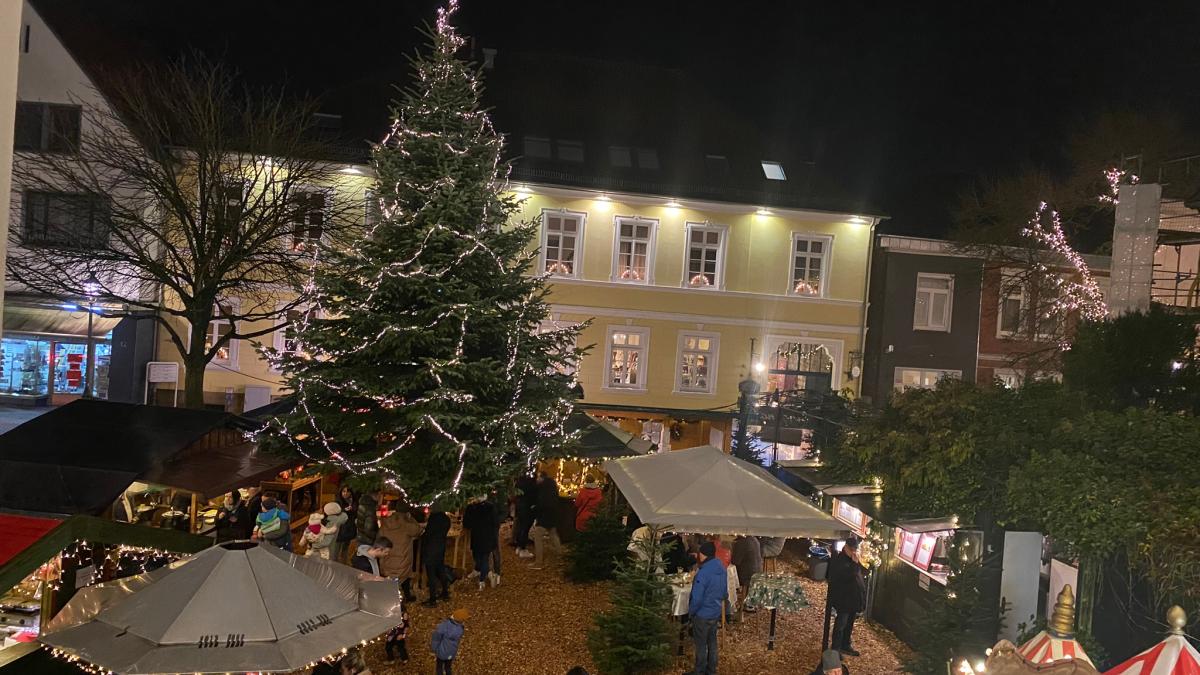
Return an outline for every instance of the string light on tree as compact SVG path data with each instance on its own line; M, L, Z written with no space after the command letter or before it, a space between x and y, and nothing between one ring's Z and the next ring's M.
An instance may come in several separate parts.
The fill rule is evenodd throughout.
M323 251L305 288L314 309L300 316L288 331L294 350L267 353L297 396L296 410L273 420L260 435L262 442L288 449L311 462L348 473L366 483L390 486L415 505L484 492L520 470L534 465L544 449L566 441L564 422L574 403L570 377L560 374L580 355L574 346L580 325L542 330L549 318L544 274L534 274L535 252L528 245L537 231L537 221L512 222L520 208L507 183L509 168L502 159L503 143L480 104L481 87L476 69L456 56L465 43L451 25L458 3L452 0L438 14L428 54L416 59L414 84L394 106L391 128L372 153L380 218L355 242Z
M1064 279L1062 275L1043 263L1038 263L1033 271L1047 279L1048 287L1056 287L1057 295L1049 304L1044 318L1065 317L1077 313L1087 320L1102 320L1107 316L1108 310L1101 291L1084 259L1070 244L1063 230L1059 213L1042 202L1028 224L1022 231L1022 235L1042 245L1062 259L1073 271L1072 278Z

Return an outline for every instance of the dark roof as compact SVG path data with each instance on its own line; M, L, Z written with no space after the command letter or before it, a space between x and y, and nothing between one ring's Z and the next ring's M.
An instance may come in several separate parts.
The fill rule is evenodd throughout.
M828 180L828 173L812 161L815 152L787 137L771 137L710 96L704 85L674 68L507 48L495 55L493 67L484 72L485 101L492 109L496 128L507 136L514 180L605 191L615 191L761 206L877 215L880 209ZM414 28L433 15L423 3L385 3L355 8L363 23L357 39L368 40L385 30L390 50L387 57L366 59L341 35L315 46L310 40L289 39L289 32L300 29L296 18L241 3L215 1L198 5L120 1L97 3L86 0L32 0L36 8L102 89L105 74L133 64L169 60L195 49L241 70L247 80L259 84L287 84L295 93L320 95L322 111L336 116L334 135L345 150L334 159L365 161L370 141L382 138L389 122L389 105L412 72L406 57L425 41ZM528 156L523 143L526 136L583 143L583 162ZM610 161L612 147L653 150L658 168L626 167ZM788 180L767 180L761 161L781 162Z
M240 419L225 412L116 403L97 400L77 400L22 424L0 436L0 508L50 514L99 513L108 507L133 481L140 480L194 491L211 496L271 475L291 464L291 460L260 454L252 443L220 447L191 447L211 431L239 429Z

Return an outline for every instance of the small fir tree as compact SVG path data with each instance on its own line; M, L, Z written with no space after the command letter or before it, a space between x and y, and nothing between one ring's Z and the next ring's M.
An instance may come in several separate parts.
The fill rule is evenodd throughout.
M274 437L300 455L348 472L367 485L388 484L413 504L461 500L462 495L487 492L537 459L542 449L563 442L562 424L574 401L567 377L554 374L579 356L573 345L577 329L541 330L549 315L544 278L529 274L537 251L529 245L537 231L537 221L511 222L520 205L505 189L509 167L502 159L503 143L480 104L481 88L476 68L456 56L465 42L449 23L458 5L452 0L439 14L428 54L413 58L415 78L395 107L391 131L373 150L372 160L378 179L376 216L354 244L328 253L308 288L317 309L288 330L296 349L273 356L299 400L294 413L273 422Z
M619 562L627 557L628 537L621 517L627 512L612 497L606 497L596 512L588 521L584 529L578 533L567 554L568 566L565 574L572 581L581 583L612 579Z
M600 672L610 675L623 675L661 670L671 664L675 635L668 620L673 595L663 573L665 547L660 540L662 530L652 526L650 536L637 543L637 555L627 557L617 566L616 580L610 593L613 608L594 617L595 626L589 631L588 648Z

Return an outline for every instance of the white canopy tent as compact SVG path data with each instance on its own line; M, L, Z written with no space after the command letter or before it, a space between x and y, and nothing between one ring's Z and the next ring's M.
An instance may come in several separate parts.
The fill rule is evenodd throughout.
M661 526L678 531L711 534L738 534L759 536L839 538L849 535L847 527L819 509L762 468L728 455L711 445L645 456L607 460L603 466L644 524Z

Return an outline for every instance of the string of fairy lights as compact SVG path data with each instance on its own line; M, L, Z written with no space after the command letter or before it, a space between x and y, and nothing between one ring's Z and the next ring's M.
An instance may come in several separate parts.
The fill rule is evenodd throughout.
M329 293L318 282L318 265L313 265L303 291L313 310L302 313L291 327L296 348L289 354L266 350L271 366L286 372L289 358L307 361L335 360L360 354L390 336L424 332L456 321L458 337L451 355L406 365L425 368L439 389L413 399L371 392L371 383L306 374L293 379L303 429L277 415L267 430L283 437L298 454L318 466L332 465L353 476L375 475L409 502L422 507L460 491L473 443L460 437L434 415L424 411L406 426L377 435L382 447L350 453L338 449L334 436L327 432L312 406L326 390L362 400L363 405L338 411L348 416L434 403L466 404L475 400L471 393L444 389L443 373L462 365L470 326L516 311L518 325L524 326L532 308L540 302L540 289L529 292L521 300L486 308L453 303L432 318L385 326L343 348L312 344L309 331L321 315L325 328L338 329L327 317L345 316L349 312L371 312L390 279L437 280L449 276L470 259L483 255L502 277L522 272L535 257L526 250L509 262L495 251L482 234L496 232L489 224L497 204L508 213L515 203L501 195L508 180L508 166L502 162L502 141L484 110L441 110L426 97L415 102L415 114L455 115L468 131L465 137L448 132L412 128L403 109L375 150L388 149L408 157L411 141L436 141L441 150L460 157L472 153L489 159L496 204L485 199L477 234L433 221L410 253L377 267L375 272L346 280L367 292L359 299ZM536 408L523 404L526 379L537 374L519 359L522 341L529 338L520 329L507 334L503 377L512 391L507 409L483 425L478 441L481 447L516 447L528 468L534 464L545 439L568 437L563 424L574 403L564 396L553 405ZM403 175L376 197L382 218L340 252L349 261L361 261L370 269L379 228L414 221L437 202L436 196L456 187L453 176L441 176L419 184ZM457 467L449 484L424 501L414 501L401 471L386 464L386 460L415 443L423 431L445 440L454 451ZM451 0L437 12L433 59L417 65L417 80L426 91L465 82L476 96L481 85L468 66L454 57L465 43L450 23L458 8L457 0ZM450 262L429 266L423 258L427 250L445 239L461 242L463 248ZM560 345L574 339L574 326L539 332L547 344ZM423 196L414 209L387 195L414 194ZM350 322L343 322L339 338L359 338ZM407 312L416 320L419 312Z
M1077 314L1088 320L1099 321L1107 317L1108 309L1101 290L1085 260L1070 244L1062 227L1060 213L1042 201L1027 226L1021 231L1022 235L1042 245L1064 260L1073 271L1072 277L1067 278L1043 262L1035 263L1033 271L1043 276L1049 285L1058 292L1045 309L1045 318ZM1069 348L1069 343L1064 341L1061 346L1065 349Z

